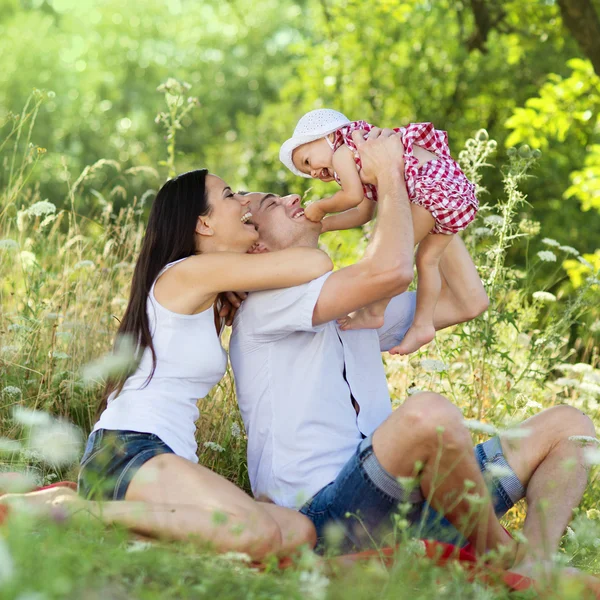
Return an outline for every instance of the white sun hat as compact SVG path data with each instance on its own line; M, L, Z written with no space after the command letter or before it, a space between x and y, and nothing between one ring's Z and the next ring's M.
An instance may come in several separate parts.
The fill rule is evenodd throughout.
M310 175L304 174L295 167L292 160L293 151L301 145L314 141L323 137L350 123L349 119L340 112L330 109L316 109L305 114L298 122L291 138L285 141L281 147L279 157L282 163L291 171L295 174L310 179Z

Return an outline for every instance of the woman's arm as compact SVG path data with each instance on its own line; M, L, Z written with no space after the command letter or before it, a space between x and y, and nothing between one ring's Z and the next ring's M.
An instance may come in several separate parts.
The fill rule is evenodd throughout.
M361 226L371 220L373 216L375 208L375 202L365 197L362 202L355 208L350 209L338 214L327 217L322 221L322 232L350 229Z
M339 178L342 189L331 196L312 203L305 208L305 217L314 222L321 221L326 214L341 212L358 206L362 202L364 195L363 186L350 148L344 145L339 148L333 155L333 168Z
M170 268L158 279L155 289L155 296L159 303L167 309L180 314L193 314L204 310L213 304L218 293L234 290L253 291L291 287L310 281L333 269L331 259L323 252L315 248L300 247L259 254L244 254L225 252L216 252L193 256Z

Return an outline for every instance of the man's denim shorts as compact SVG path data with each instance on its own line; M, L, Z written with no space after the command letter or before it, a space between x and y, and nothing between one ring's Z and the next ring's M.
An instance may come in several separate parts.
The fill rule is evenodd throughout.
M88 439L84 454L81 460L78 481L78 493L87 499L100 500L123 500L130 482L137 471L143 464L156 455L175 452L154 434L130 431L100 429L91 433Z
M314 495L299 511L311 519L316 528L318 539L318 549L323 550L334 538L336 550L343 552L353 551L394 543L394 521L400 519L408 521L411 535L461 545L467 541L448 521L433 510L426 502L418 485L408 488L406 482L397 479L384 470L374 453L371 436L360 442L355 453L342 469L337 478ZM496 515L500 518L517 502L525 496L525 489L505 459L498 436L474 447L475 456L489 488ZM492 476L487 470L490 465L502 467L500 476ZM333 530L330 536L325 536L329 527ZM398 507L404 504L404 512Z

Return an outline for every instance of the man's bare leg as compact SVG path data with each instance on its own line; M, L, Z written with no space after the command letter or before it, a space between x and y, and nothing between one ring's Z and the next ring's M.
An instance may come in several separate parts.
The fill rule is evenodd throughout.
M485 482L474 456L471 437L463 422L462 414L449 400L437 394L426 392L409 397L373 434L373 447L375 455L384 469L394 477L415 477L415 465L420 465L421 489L426 499L473 543L478 553L504 548L508 551L513 551L516 544L504 530L495 515ZM473 501L477 495L480 499L475 508ZM468 480L470 488L465 494L465 484Z
M503 450L508 463L515 472L526 489L528 509L523 532L528 541L526 547L521 549L514 570L525 575L535 575L536 569L544 565L551 566L552 557L557 552L561 538L572 517L572 511L580 502L587 484L588 470L584 460L582 444L569 439L572 435L596 437L595 429L591 420L579 410L565 405L550 408L524 421L520 426L529 430L529 436L520 440L501 439Z

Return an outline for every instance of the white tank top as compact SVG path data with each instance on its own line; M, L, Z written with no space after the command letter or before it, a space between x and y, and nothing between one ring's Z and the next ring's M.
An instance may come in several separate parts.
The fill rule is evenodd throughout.
M191 461L198 462L195 423L199 417L197 400L206 396L224 375L227 364L227 355L216 332L213 306L200 313L192 315L177 314L160 305L154 295L155 281L150 291L147 302L147 310L152 338L157 360L154 375L148 384L144 387L152 368L152 354L146 347L138 368L126 381L120 395L109 395L107 407L93 429L128 430L155 434L178 455ZM161 272L157 278L169 268L185 258L168 264Z

